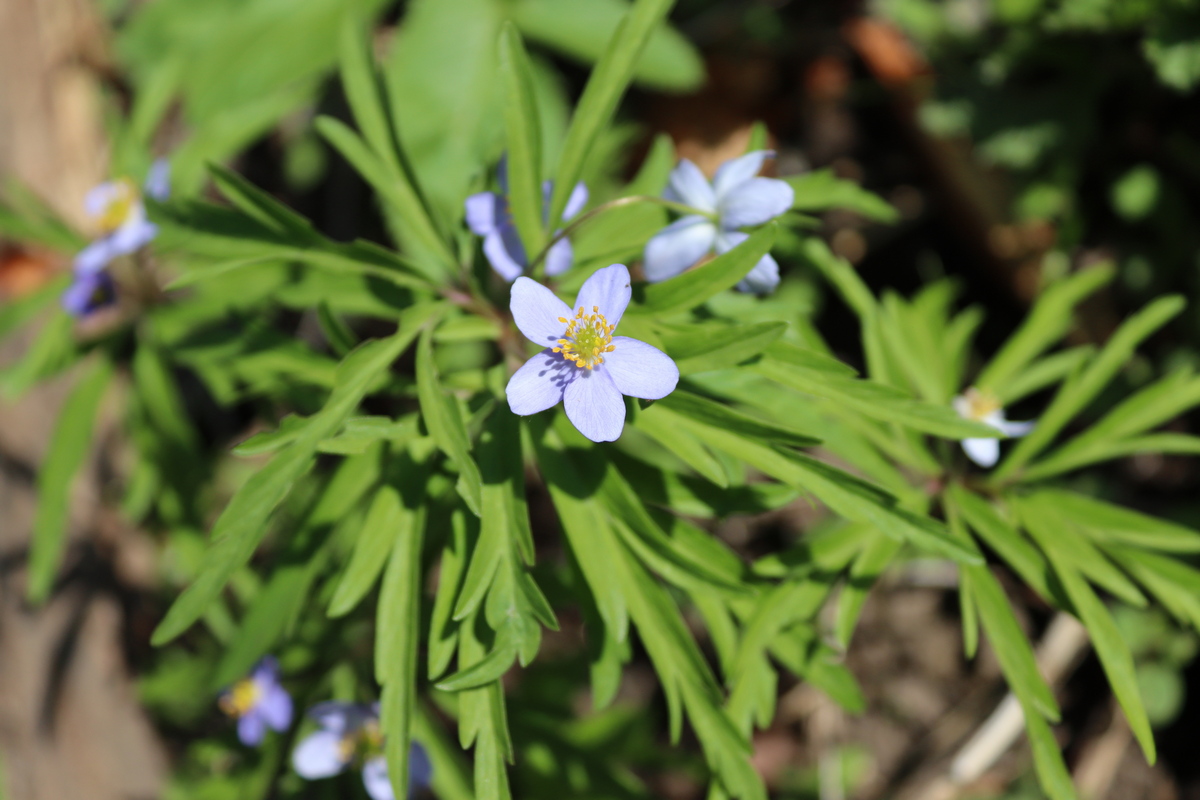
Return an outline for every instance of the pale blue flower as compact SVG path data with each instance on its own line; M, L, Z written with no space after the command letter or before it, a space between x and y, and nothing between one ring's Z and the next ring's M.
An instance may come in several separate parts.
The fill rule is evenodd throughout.
M157 234L157 227L147 219L141 194L131 180L125 178L99 184L85 195L85 208L101 234L75 256L73 266L74 280L61 297L62 308L74 316L81 317L116 301L115 285L105 270L113 259L136 251L151 241ZM169 193L169 164L161 158L153 163L144 184L145 195L164 201Z
M247 746L256 746L263 740L267 727L282 733L290 726L293 714L292 698L280 683L278 662L270 655L261 659L249 675L234 684L221 694L218 704L225 713L239 722L237 728L240 741Z
M703 213L687 215L677 220L650 239L644 250L643 269L648 280L655 282L666 280L690 268L715 249L718 254L731 250L749 237L739 228L766 223L790 209L794 198L793 187L781 180L756 177L770 151L755 151L721 164L711 184L693 162L683 158L671 173L664 195L666 199L692 207ZM735 288L746 292L765 293L773 290L779 283L778 263L767 253Z
M1007 419L998 399L990 393L970 387L961 395L955 397L952 404L959 416L965 419L981 422L994 428L1011 438L1026 436L1035 425L1034 421L1014 422ZM982 467L989 468L995 465L999 459L1000 449L999 440L995 438L973 438L963 440L961 444L966 455L975 463Z
M484 191L468 197L465 202L466 221L471 231L484 238L483 251L494 270L510 283L523 273L528 266L528 258L512 219L507 197L508 191L505 159L497 167L497 176L502 193ZM573 261L573 251L570 241L565 237L555 242L545 256L546 274L552 276L560 274L570 268ZM562 220L567 221L582 210L588 199L588 190L581 181L575 186L564 210ZM551 180L543 183L543 218L547 215L553 184Z
M625 419L624 395L645 399L660 399L674 390L680 374L671 357L645 342L613 334L631 298L630 275L625 265L615 264L597 271L584 283L577 297L575 312L543 285L522 276L512 285L510 307L516 325L529 340L546 348L515 372L505 388L511 411L522 416L538 413L562 401L568 418L583 435L594 442L615 441L621 434Z
M378 703L370 705L333 701L316 705L308 711L308 716L317 722L319 729L300 742L292 754L293 769L302 777L311 780L334 776L352 766L360 766L365 787L372 800L395 800L383 751L384 738L380 728ZM415 742L411 746L409 756L409 795L431 783L432 765L425 749Z

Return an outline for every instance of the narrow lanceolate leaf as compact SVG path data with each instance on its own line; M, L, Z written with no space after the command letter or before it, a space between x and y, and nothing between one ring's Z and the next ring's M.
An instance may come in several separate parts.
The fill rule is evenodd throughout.
M508 728L503 690L498 679L493 679L490 683L459 693L459 741L462 749L476 746L474 778L475 800L507 800L511 797L507 776L506 763L512 760L512 743ZM500 642L494 642L492 654L487 654L487 647L477 634L482 622L472 614L459 629L459 674L469 673L478 665L493 657L500 649ZM506 663L512 664L510 655Z
M848 647L867 597L877 580L891 563L901 548L901 542L877 532L873 533L867 545L854 561L849 574L849 578L838 599L835 632L838 642L844 648Z
M804 212L823 211L832 208L842 208L857 212L863 216L884 223L893 223L900 217L894 207L877 195L850 181L838 178L830 167L786 178L787 183L794 189L793 208Z
M416 708L416 681L420 626L420 589L422 585L421 558L425 514L423 492L405 492L403 505L406 524L398 530L383 579L379 600L375 655L375 676L382 687L381 706L381 725L385 738L384 748L389 778L396 797L407 796L411 724Z
M683 390L677 390L656 403L654 414L659 414L663 408L705 424L776 445L796 447L810 447L820 444L820 440L781 424L758 419L733 409L726 405Z
M351 560L342 575L329 605L328 616L339 617L351 611L371 588L382 572L393 549L396 538L408 531L402 531L402 522L405 516L399 491L392 485L383 485L376 492L360 532L356 538Z
M471 453L471 444L464 421L455 401L443 391L433 359L431 331L426 330L418 344L416 364L417 386L422 415L430 434L441 450L450 458L460 474L459 491L472 512L479 516L481 507L481 479L479 469Z
M34 521L30 555L27 597L33 603L43 602L49 593L64 550L70 509L70 488L88 453L98 407L113 374L111 364L104 360L90 366L90 370L75 387L60 412L46 456L37 477L38 503Z
M662 329L661 333L665 351L675 360L681 375L718 370L733 366L759 354L772 345L787 329L787 323L777 321L745 325L719 325L715 324L679 326Z
M374 383L414 339L424 318L419 314L403 321L400 332L386 339L372 341L357 348L338 367L334 390L322 410L311 418L297 437L237 491L213 526L211 541L198 577L175 602L153 636L153 644L162 644L176 637L200 617L219 594L235 570L247 562L265 534L269 517L297 480L312 466L319 442L332 435L353 412ZM420 313L426 315L437 307L429 307Z
M456 509L450 518L450 530L437 570L437 589L431 616L428 650L427 674L430 679L435 680L442 676L450 664L456 649L459 635L459 627L452 619L454 604L461 585L469 550L468 533L468 519L475 519L461 509Z
M1140 693L1132 655L1108 610L1082 576L1073 566L1071 546L1060 538L1037 528L1030 528L1031 533L1045 552L1080 620L1087 629L1108 680L1149 763L1153 764L1157 758L1153 735Z
M960 566L964 577L970 576L962 589L970 593L970 600L977 611L984 630L991 641L1003 672L1013 692L1026 704L1053 722L1058 721L1060 712L1052 691L1041 676L1028 638L1021 627L999 582L986 565ZM958 523L964 516L959 500L968 491L956 485L948 496L947 512L951 520L950 530L963 538L968 535Z
M772 223L753 233L748 240L697 269L690 270L668 280L646 286L643 304L629 307L631 312L662 315L694 308L715 295L731 288L742 280L745 276L772 247L778 226Z
M1156 550L1173 553L1189 554L1200 553L1200 531L1070 491L1042 488L1033 497L1044 498L1044 502L1075 522L1081 530L1101 543L1119 543L1142 549Z
M630 82L639 58L651 34L661 25L674 4L674 0L637 0L612 36L604 53L594 68L570 123L555 175L555 185L548 215L549 220L560 220L573 187L582 175L585 163L598 138L611 119L621 98Z
M1063 385L1030 434L1021 440L993 474L993 480L1002 481L1012 476L1049 445L1061 430L1098 395L1128 361L1140 343L1182 311L1185 303L1180 296L1167 296L1159 299L1126 320L1092 361Z
M341 34L341 76L355 117L371 148L361 148L377 158L383 174L358 171L368 180L379 174L380 183L387 184L387 192L381 194L392 202L406 229L418 240L421 247L434 255L439 262L439 272L443 277L455 267L456 260L449 246L436 229L411 171L405 162L383 99L378 77L365 34L357 25L347 24ZM340 131L333 135L343 144L348 138ZM319 127L324 136L330 134Z
M535 99L532 69L520 35L510 21L503 27L499 45L500 65L505 95L504 114L507 133L507 167L508 195L513 220L527 254L539 254L545 242L542 214L540 119Z
M1078 272L1045 290L1022 325L1008 340L976 379L976 386L1001 394L1008 383L1021 375L1027 365L1066 334L1072 322L1072 310L1081 300L1096 291L1112 279L1114 271L1107 267L1097 267Z

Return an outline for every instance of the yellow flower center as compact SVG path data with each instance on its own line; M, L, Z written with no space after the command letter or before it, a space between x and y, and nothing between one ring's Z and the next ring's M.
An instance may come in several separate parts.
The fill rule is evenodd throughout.
M561 353L564 358L575 363L579 367L590 370L604 361L603 353L615 351L615 347L612 343L612 333L615 329L615 325L610 325L599 311L598 306L592 306L592 314L587 314L581 305L573 318L558 317L558 321L568 325L563 337L557 340L558 347L553 348L553 352Z
M369 719L360 726L346 733L339 743L339 753L343 762L349 763L354 760L365 760L382 752L384 738L378 720Z
M108 200L104 208L97 218L97 222L102 234L108 234L120 228L128 219L135 203L139 201L139 193L137 187L126 177L115 182L113 194Z
M261 689L254 680L247 678L236 682L227 693L220 698L219 705L222 711L231 717L238 718L244 715L257 705L261 697Z
M981 421L1001 408L1000 402L991 392L978 390L972 386L966 390L961 398L961 403L957 404L960 415L972 420Z

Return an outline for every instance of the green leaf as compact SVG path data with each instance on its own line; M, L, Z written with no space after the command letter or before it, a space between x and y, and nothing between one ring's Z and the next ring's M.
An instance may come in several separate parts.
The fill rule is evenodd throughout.
M431 331L426 329L418 343L416 363L417 389L423 418L431 436L443 452L452 460L460 475L459 491L473 513L479 516L481 505L481 479L478 467L471 454L471 444L464 421L455 401L442 390L433 357Z
M70 508L70 489L90 450L92 434L99 405L113 375L112 365L106 360L97 360L79 380L62 407L43 462L37 474L37 507L34 520L29 559L29 573L26 596L30 603L41 604L49 594L65 548Z
M1058 583L1050 578L1049 566L1044 556L1013 524L983 498L957 485L951 485L948 491L949 496L975 533L984 541L1032 588L1043 598L1063 608L1070 608L1070 601L1063 593Z
M999 482L1013 475L1045 448L1071 419L1086 407L1112 379L1120 368L1128 361L1139 344L1183 309L1186 302L1179 296L1167 296L1159 299L1124 322L1090 364L1063 385L1030 434L1019 442L993 474L993 480Z
M513 18L525 37L567 56L589 63L599 59L630 5L624 0L517 0L512 9ZM633 82L658 91L687 92L699 89L705 78L704 64L700 55L687 39L665 23L653 30L633 71Z
M74 318L64 313L55 313L40 329L33 343L19 360L0 370L0 395L9 399L17 398L38 382L59 373L78 360L81 354L74 339Z
M1053 536L1044 535L1036 528L1029 529L1047 555L1081 621L1087 629L1108 680L1149 763L1156 763L1156 750L1153 735L1139 691L1132 656L1108 610L1072 565L1072 548Z
M70 282L68 275L61 275L22 297L8 298L0 305L0 340L2 340L15 330L32 321L46 308L59 298Z
M686 465L714 484L722 488L729 488L730 479L721 461L686 429L671 423L671 418L675 413L661 407L651 416L640 414L633 418L632 425L660 444L677 457Z
M381 727L385 737L384 748L388 775L396 797L405 796L408 790L408 773L412 719L416 709L416 683L421 614L420 597L422 584L421 555L425 524L424 488L407 482L404 486L403 505L407 519L394 536L394 544L383 578L379 599L374 662L376 679L382 687L381 704ZM411 474L420 474L415 468Z
M1026 470L1024 479L1032 481L1092 463L1140 452L1154 452L1156 448L1164 452L1191 453L1200 452L1200 439L1182 434L1166 434L1129 438L1171 419L1200 403L1200 378L1193 377L1190 370L1181 370L1163 378L1126 399L1093 426Z
M1055 353L1032 362L1004 385L994 389L995 395L1005 408L1021 399L1062 380L1077 370L1080 366L1094 355L1095 349L1088 344Z
M1101 553L1081 531L1073 519L1063 513L1044 496L1033 495L1028 497L1009 498L1025 528L1033 539L1040 543L1052 538L1059 543L1059 551L1069 553L1065 564L1079 571L1091 581L1103 587L1133 607L1144 608L1148 602L1132 581Z
M571 192L583 173L585 163L602 131L609 123L621 98L630 82L639 59L653 32L659 28L674 4L674 0L637 0L611 36L603 54L597 63L578 103L570 124L554 176L555 183L547 218L554 221L561 218Z
M438 256L440 264L419 258L412 262L424 276L436 282L442 280L451 268L445 265L456 263L447 246L433 226L419 197L409 181L397 177L398 172L387 167L386 162L370 150L361 138L345 124L331 117L319 116L314 123L317 130L355 169L376 191L408 227L420 247Z
M785 322L764 322L750 325L731 325L727 326L710 323L703 325L660 325L659 328L665 351L674 359L682 375L722 369L733 366L759 354L772 345L788 328Z
M1104 266L1082 270L1049 287L1041 294L1027 318L1002 347L976 379L975 386L999 394L1009 382L1020 377L1027 365L1066 334L1072 322L1072 311L1077 304L1113 279L1112 267Z
M732 432L738 435L761 440L764 444L796 447L811 447L819 445L820 441L792 428L780 424L758 419L728 406L682 389L678 389L654 404L652 413L648 408L641 416L655 418L664 409L704 424Z
M505 91L504 115L507 133L507 167L508 199L513 221L527 254L540 254L546 241L542 212L540 119L535 99L530 62L519 33L511 22L506 22L501 32L499 45L500 69Z
M1110 545L1108 549L1133 576L1154 595L1171 614L1194 629L1200 630L1200 597L1194 588L1200 584L1200 571L1176 559L1145 551L1137 547Z
M506 626L498 630L492 650L486 656L437 683L437 689L449 692L458 692L482 687L499 679L513 664L517 657L518 648L511 628Z
M505 763L512 760L513 748L507 722L503 690L498 680L479 688L462 691L458 696L460 745L464 750L475 743L475 797L479 800L508 800L510 794ZM487 659L485 645L476 633L476 620L473 616L460 627L459 665L461 675Z
M741 280L773 246L778 226L773 222L761 228L750 236L745 242L698 268L690 270L666 281L645 286L643 303L629 307L632 313L662 315L694 308L715 295L732 287Z
M848 519L873 524L888 536L909 541L914 545L965 563L981 563L981 556L973 546L953 540L941 525L927 518L917 516L897 507L893 498L873 485L805 455L789 451L781 451L747 439L727 430L688 420L688 424L702 440L711 446L721 449L779 480L811 492L834 511Z
M830 167L783 179L793 188L794 196L792 208L804 212L822 211L832 208L848 209L874 221L890 224L899 220L899 214L893 206L875 194L848 180L838 178Z
M862 609L869 593L878 579L891 563L901 549L901 542L873 531L864 548L855 560L850 569L847 583L843 588L838 599L835 627L835 636L843 649L848 648Z
M329 605L328 612L329 617L340 617L352 610L368 592L383 571L398 536L413 535L409 528L416 520L405 513L399 491L392 485L382 485L376 492L358 535L355 539L351 559L341 576Z
M792 364L783 363L773 358L767 357L752 365L750 369L783 385L812 396L829 400L860 414L882 421L898 423L918 431L952 439L981 438L996 438L1000 436L997 430L981 423L961 418L950 406L933 404L913 398L901 390L872 381L832 375Z
M414 339L422 323L438 306L415 308L399 332L387 339L372 341L359 346L339 365L334 389L322 410L312 418L292 443L245 483L235 494L214 524L204 562L197 578L174 603L152 637L152 643L160 645L176 637L201 616L209 605L219 594L234 571L247 562L266 532L269 517L297 480L312 466L318 443L336 431L354 410L374 383Z
M474 517L463 513L462 509L456 508L450 519L451 527L437 570L438 577L436 594L431 616L427 671L430 679L435 680L443 675L450 664L456 648L459 634L458 626L452 619L454 604L460 588L465 570L468 550L468 524Z
M1045 505L1054 508L1077 524L1081 530L1100 541L1118 543L1138 548L1185 554L1200 553L1200 532L1190 528L1073 492L1048 488L1042 488L1033 496L1042 499Z

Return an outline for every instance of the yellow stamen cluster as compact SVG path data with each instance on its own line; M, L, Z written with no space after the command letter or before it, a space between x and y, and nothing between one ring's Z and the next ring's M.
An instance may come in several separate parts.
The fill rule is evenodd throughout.
M231 717L238 718L243 716L258 704L261 694L260 686L253 680L248 678L239 681L232 686L230 690L221 696L219 700L219 706L224 713Z
M604 362L603 354L614 351L615 347L611 342L615 325L608 324L603 314L599 313L598 306L592 306L592 313L587 314L581 305L573 318L558 317L558 321L567 325L563 337L557 340L557 346L553 348L553 352L561 353L564 358L575 363L579 367L591 370L597 365Z
M114 193L97 219L97 223L102 233L107 234L119 229L128 219L135 203L139 201L139 193L137 187L128 179L121 179L115 182L115 189Z
M343 762L349 763L354 760L364 760L382 752L384 739L378 720L369 719L360 726L348 732L339 742L339 753Z
M1001 408L1000 402L991 392L978 390L972 386L963 393L960 414L969 419L981 421Z

